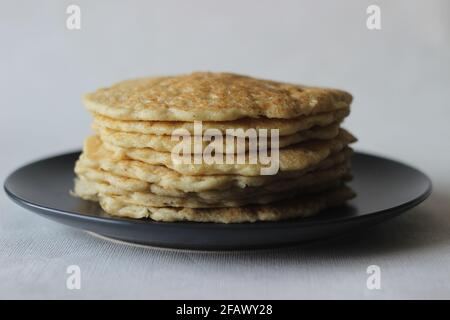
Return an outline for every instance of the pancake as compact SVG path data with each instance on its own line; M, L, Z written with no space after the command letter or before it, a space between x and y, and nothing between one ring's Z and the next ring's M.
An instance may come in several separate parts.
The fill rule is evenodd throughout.
M83 100L88 110L116 119L127 120L170 121L231 121L243 118L266 118L287 119L345 108L349 106L353 97L347 92L335 89L318 88L258 79L246 76L229 73L198 72L186 75L145 78L124 81L107 88L100 89L95 92L85 95Z
M157 135L143 134L131 132L124 132L111 129L97 125L93 125L94 129L97 133L102 141L123 148L149 148L156 151L165 152L171 152L175 148L179 141L167 135ZM314 139L323 140L327 140L335 138L339 132L339 123L335 123L325 127L314 127L309 130L300 131L290 135L279 137L279 147L282 148L305 141ZM249 144L251 140L257 146L258 139L243 139L239 142L235 137L222 137L223 143L223 153L237 153L239 149L244 152L249 150ZM202 140L202 150L211 142ZM191 143L191 151L194 152L194 139L190 139ZM268 146L270 146L270 139L268 139ZM229 144L227 141L233 141Z
M122 201L119 197L113 196L102 196L99 200L101 207L108 213L114 216L133 218L135 219L148 218L157 221L171 222L180 221L210 222L221 223L238 223L262 221L276 221L294 218L305 217L309 217L327 208L338 206L344 203L355 196L354 192L347 187L343 186L315 195L309 195L276 202L266 205L253 205L229 208L205 208L201 209L185 208L162 207L162 208L128 204Z
M294 189L289 192L274 192L263 195L254 195L233 199L219 198L221 199L207 199L201 198L193 194L185 194L181 197L157 195L151 192L128 192L107 183L89 180L83 176L79 176L75 181L75 194L82 198L90 200L95 199L100 199L104 196L113 196L123 202L128 204L145 206L149 207L202 208L233 207L237 207L249 204L266 204L281 200L304 195L317 193L335 187L342 185L342 180L337 179L317 185Z
M235 188L217 191L185 192L175 189L170 189L162 187L157 184L148 183L140 180L118 176L95 168L83 167L81 163L77 163L75 170L78 177L86 181L98 182L102 184L111 185L110 189L119 194L124 194L132 192L152 193L159 196L176 197L192 197L204 200L216 201L245 199L251 197L269 195L273 193L286 192L299 192L311 187L315 187L339 180L346 180L350 177L349 168L349 163L345 162L328 169L322 170L317 170L297 178L284 179L280 181L276 181L265 186L257 187Z
M245 131L252 128L257 130L262 129L278 129L280 136L290 135L300 131L304 131L316 126L327 126L333 123L340 123L350 112L350 108L345 108L332 111L305 116L301 116L291 119L246 118L225 122L214 122L202 121L202 135L206 130L213 129L221 131L222 135L225 135L227 129L242 129ZM194 135L194 122L170 121L146 121L118 120L101 115L97 113L93 113L94 119L94 124L103 127L122 132L132 132L144 134L161 135L171 135L177 129L186 130L189 134ZM239 132L236 132L235 136L239 136Z
M230 174L248 176L260 176L263 169L269 167L269 165L265 165L260 162L253 164L246 159L244 164L238 164L235 160L232 164L224 163L214 163L208 164L204 162L200 164L194 164L194 160L192 156L189 163L175 163L172 159L172 153L160 152L147 148L123 148L104 142L103 146L113 153L113 157L118 160L129 159L140 161L152 165L162 165L184 175L226 175ZM316 165L331 154L342 150L349 144L356 140L349 132L341 129L337 137L329 140L313 140L283 148L279 150L279 171L293 171L304 170L311 166ZM277 159L272 160L277 162Z
M352 96L343 90L306 86L260 79L229 73L197 72L193 74L133 79L121 82L85 95L82 100L94 119L92 127L96 133L85 140L83 151L75 165L74 195L83 199L98 202L105 212L114 216L169 222L185 221L225 223L238 223L262 221L275 221L300 217L308 217L328 208L341 205L354 196L353 191L344 185L352 178L350 167L352 151L349 145L356 141L355 137L340 126L349 113Z
M321 162L304 170L293 171L284 173L280 171L277 175L271 176L261 176L249 177L238 175L189 176L181 174L164 166L146 164L140 161L132 160L115 160L109 151L103 148L101 140L96 136L92 136L86 139L83 150L77 165L92 168L99 168L107 172L112 173L118 176L131 178L144 181L152 184L156 184L167 189L174 189L186 192L199 192L215 190L223 190L231 188L236 188L257 187L267 185L279 180L298 177L314 170L329 168L348 160L352 153L351 149L347 147L343 150L332 154Z

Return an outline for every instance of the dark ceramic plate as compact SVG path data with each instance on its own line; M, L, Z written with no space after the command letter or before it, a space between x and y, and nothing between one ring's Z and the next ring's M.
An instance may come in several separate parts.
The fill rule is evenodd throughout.
M188 249L218 250L223 249L239 249L278 246L299 243L333 236L372 225L392 217L417 205L431 193L431 183L428 177L420 171L398 162L367 154L355 153L353 160L353 168L354 180L349 184L357 192L357 197L345 206L328 210L315 217L277 222L266 222L235 224L196 223L188 222L169 223L111 217L104 213L96 203L82 200L71 196L68 191L72 189L74 179L73 166L80 152L75 152L41 160L22 167L11 174L7 179L4 186L6 193L19 205L43 216L61 223L115 239L130 242L155 246Z

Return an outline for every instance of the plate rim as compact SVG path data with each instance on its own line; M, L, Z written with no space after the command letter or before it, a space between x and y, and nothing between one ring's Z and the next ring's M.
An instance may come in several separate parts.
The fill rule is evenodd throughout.
M403 162L366 152L356 151L354 153L364 157L377 158L381 160L388 161L407 167L421 174L425 179L427 183L426 190L419 196L407 202L385 209L371 212L356 216L332 217L320 220L310 220L302 218L292 219L280 221L264 221L240 223L231 223L231 224L207 222L191 222L187 221L177 222L163 222L159 221L125 218L110 216L97 216L69 211L36 204L20 197L8 189L8 183L17 172L37 163L60 157L76 156L80 154L82 150L76 150L41 158L37 160L29 162L12 171L5 180L3 185L5 192L10 199L23 208L30 210L47 217L49 214L58 215L74 219L98 223L105 223L126 226L144 225L150 227L202 229L231 229L251 230L260 229L282 229L299 228L340 223L363 220L391 214L394 216L403 212L419 204L429 197L432 192L432 182L428 175L421 170Z

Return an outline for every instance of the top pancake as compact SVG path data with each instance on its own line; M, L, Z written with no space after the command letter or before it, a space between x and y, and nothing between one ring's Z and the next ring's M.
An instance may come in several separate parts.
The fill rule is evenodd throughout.
M340 90L310 87L258 79L240 75L228 73L197 72L187 75L135 79L122 82L86 95L83 100L89 110L98 114L120 120L179 121L231 121L243 118L262 118L291 119L304 115L308 115L348 108L352 100L352 96L348 93Z

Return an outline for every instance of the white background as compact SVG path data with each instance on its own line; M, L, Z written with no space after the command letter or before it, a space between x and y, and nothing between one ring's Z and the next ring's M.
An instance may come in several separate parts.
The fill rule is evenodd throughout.
M450 1L440 1L297 1L240 0L216 1L9 1L1 0L0 21L0 135L1 143L0 176L2 182L11 170L28 161L52 154L80 148L83 138L89 134L90 119L80 102L80 96L84 93L120 80L138 76L183 73L198 70L229 71L278 80L343 88L355 96L352 113L345 125L360 138L356 148L404 161L426 171L434 182L434 192L429 200L407 214L359 234L336 240L293 248L258 252L222 253L193 253L124 246L91 237L83 232L44 220L14 205L4 194L0 194L0 297L45 298L427 298L450 298L450 143ZM82 272L82 291L68 291L65 287L66 267L71 264L80 265ZM382 31L369 31L366 27L366 7L371 4L380 5L382 12ZM366 266L378 264L382 271L382 290L372 292L366 288ZM82 12L81 31L66 30L66 7L70 4L79 4Z

